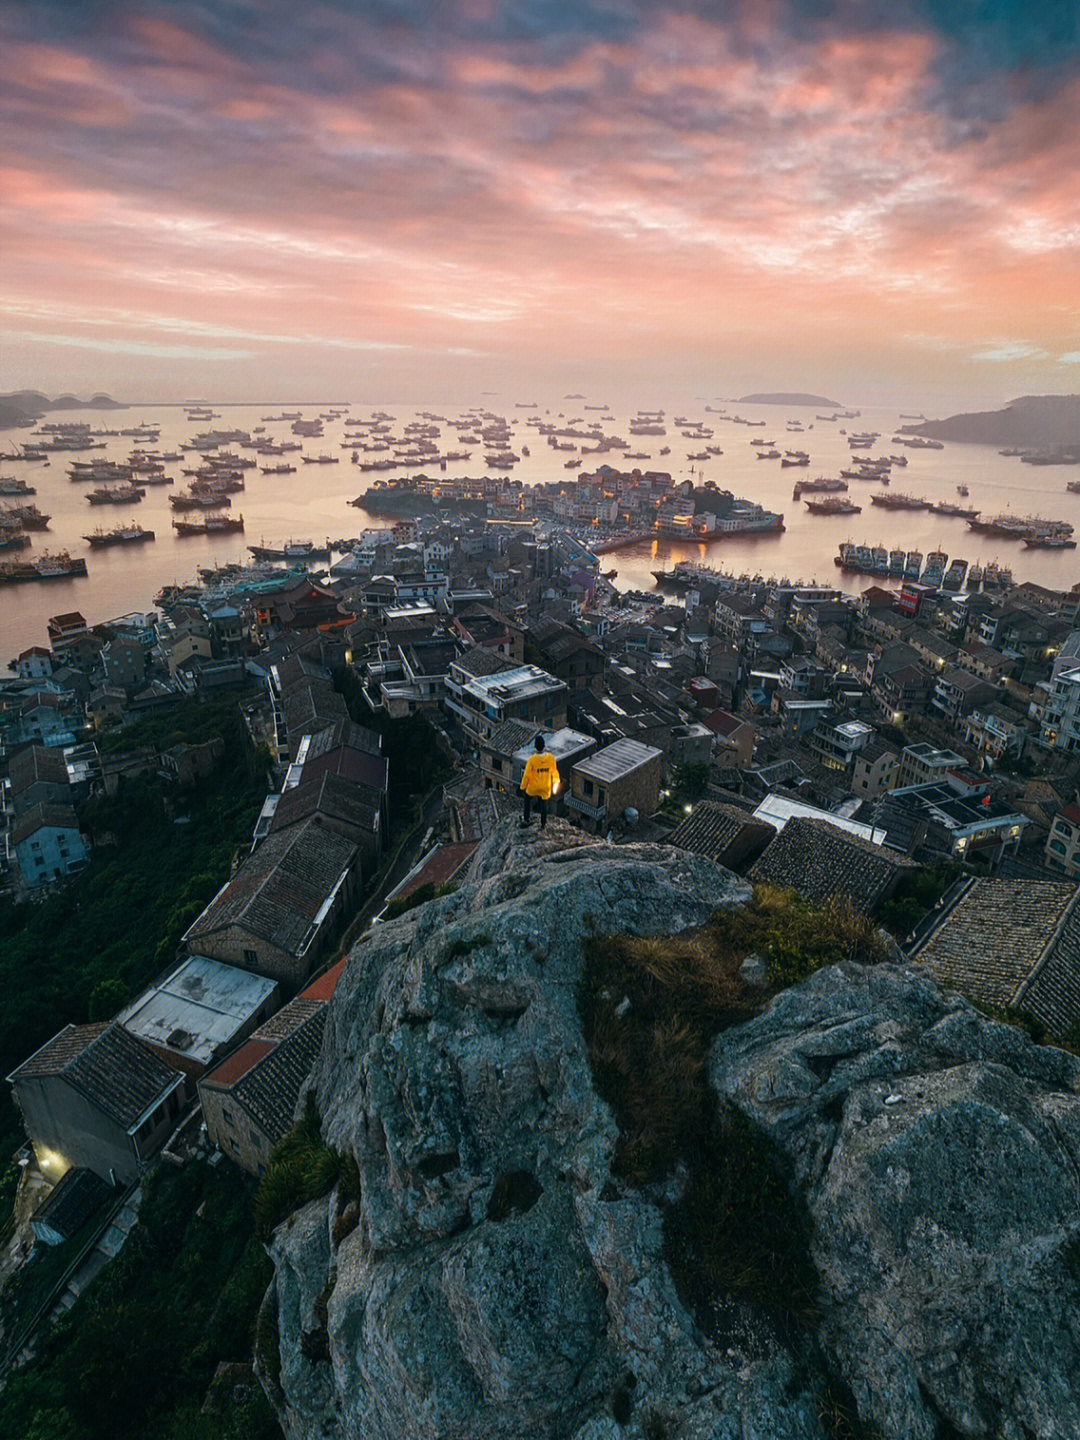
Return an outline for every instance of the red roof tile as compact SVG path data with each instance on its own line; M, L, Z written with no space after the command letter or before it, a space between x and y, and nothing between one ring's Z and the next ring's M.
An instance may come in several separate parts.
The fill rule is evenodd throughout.
M268 1041L249 1040L202 1079L200 1084L226 1088L231 1086L246 1074L266 1054L276 1047Z
M347 957L343 957L340 961L315 979L300 994L305 999L326 1001L330 999L346 963Z

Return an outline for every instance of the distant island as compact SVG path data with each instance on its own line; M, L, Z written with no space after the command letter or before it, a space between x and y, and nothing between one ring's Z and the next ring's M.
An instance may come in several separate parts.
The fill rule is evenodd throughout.
M1048 449L1080 445L1080 395L1023 396L1009 402L1004 409L986 412L960 413L941 420L902 425L900 431L944 441L1027 448Z
M812 406L831 409L841 409L840 403L820 396L799 392L771 392L769 393L755 393L739 397L735 403L746 404L767 404Z
M24 390L0 395L0 428L9 428L31 424L45 414L57 411L86 410L115 410L127 407L104 393L96 393L87 400L81 400L74 395L64 394L52 400L38 391Z

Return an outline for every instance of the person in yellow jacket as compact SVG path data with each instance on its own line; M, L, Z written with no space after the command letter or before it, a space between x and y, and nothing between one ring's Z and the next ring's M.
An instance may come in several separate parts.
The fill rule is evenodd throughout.
M535 752L527 761L520 787L524 795L524 814L521 824L522 829L529 826L532 802L536 802L540 819L540 829L546 825L548 803L560 786L560 778L554 756L545 750L543 734L538 734L535 741Z

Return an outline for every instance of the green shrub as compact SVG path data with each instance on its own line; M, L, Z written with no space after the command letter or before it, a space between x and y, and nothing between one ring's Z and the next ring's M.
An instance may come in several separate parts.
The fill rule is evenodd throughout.
M832 897L817 907L801 899L795 891L758 884L751 904L725 918L728 942L745 954L757 952L765 959L773 983L781 987L797 983L819 968L851 959L871 963L885 956L873 919L857 910L848 898Z
M255 1207L257 1231L264 1244L270 1240L274 1231L286 1218L304 1205L330 1192L338 1181L342 1171L342 1157L323 1141L313 1095L309 1090L306 1097L304 1115L271 1155L257 1193Z

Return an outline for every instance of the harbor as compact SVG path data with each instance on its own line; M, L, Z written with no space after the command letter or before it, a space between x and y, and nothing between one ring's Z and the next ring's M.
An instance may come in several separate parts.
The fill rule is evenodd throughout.
M253 535L282 565L300 558L317 572L335 561L325 540L412 516L428 524L456 514L473 514L497 524L537 524L533 495L566 485L557 522L571 527L592 553L611 556L618 590L654 591L654 572L685 562L716 566L739 574L813 577L852 592L891 575L833 566L842 541L966 556L975 571L997 564L1021 579L1066 588L1077 579L1076 555L1065 532L1019 537L967 528L968 519L1014 514L1080 527L1080 492L1066 467L1030 465L982 444L923 444L900 431L900 412L847 409L818 418L813 411L704 402L598 409L563 399L523 409L511 397L461 409L354 404L210 406L206 418L182 406L134 406L64 428L60 421L0 435L0 484L6 505L33 502L49 517L48 546L90 562L47 587L24 585L0 616L0 654L14 655L61 605L104 616L142 607L162 585L189 583L198 567L245 563ZM665 477L673 501L660 522L600 519L589 483L603 465L618 473ZM714 525L678 500L708 487L745 504L762 528ZM11 562L31 562L40 552L33 532L13 526L0 537ZM89 534L134 526L135 515L157 543L93 543ZM117 516L112 526L88 527L89 495L100 488L126 497L103 505ZM895 491L920 503L909 510L870 503ZM298 420L322 433L297 433ZM783 465L806 454L809 466Z

